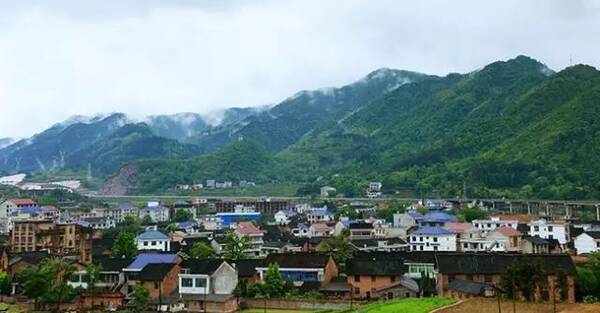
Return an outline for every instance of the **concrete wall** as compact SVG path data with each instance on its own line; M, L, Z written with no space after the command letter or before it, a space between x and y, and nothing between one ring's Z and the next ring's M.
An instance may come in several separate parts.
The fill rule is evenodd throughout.
M213 273L212 277L213 291L216 294L232 294L235 289L237 285L238 281L237 271L226 263L224 263Z

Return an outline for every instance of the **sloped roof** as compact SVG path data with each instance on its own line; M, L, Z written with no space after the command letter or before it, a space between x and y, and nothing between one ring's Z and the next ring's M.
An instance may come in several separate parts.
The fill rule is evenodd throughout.
M264 267L268 266L264 259L240 259L236 260L228 260L227 262L237 269L239 277L249 277L254 276L257 272L255 267Z
M452 234L454 233L442 227L418 227L413 233L413 234L420 235L445 235Z
M166 240L170 238L166 235L158 231L149 230L144 232L138 236L138 239L145 240Z
M264 232L257 227L251 222L239 222L236 227L236 231L239 233L244 235L261 234Z
M575 274L575 267L571 258L567 255L549 255L551 254L537 255L509 254L496 254L492 253L486 254L462 253L446 253L436 255L439 273L448 274L502 274L518 259L524 259L530 262L540 261L544 270L548 273L553 273L563 269L566 273Z
M171 263L153 263L145 266L138 276L141 281L162 281L166 276L173 268L177 264Z
M406 272L407 268L404 264L404 259L398 259L379 258L374 255L371 259L365 258L355 259L353 258L346 262L346 274L351 275L392 276L397 276L402 275Z
M129 203L121 203L119 204L118 204L116 208L122 210L128 209L132 209L136 207L133 204Z
M143 253L138 255L136 259L127 267L127 269L134 270L139 270L143 269L146 265L150 264L161 263L176 263L177 259L177 254L169 254L147 253Z
M457 233L462 233L470 229L473 229L474 227L472 224L468 223L453 222L449 222L444 224L444 228L452 232Z
M350 223L349 225L349 229L373 229L373 224L364 222L356 222L354 223Z
M483 283L471 281L456 279L452 281L447 285L447 289L459 291L463 293L471 294L476 295L483 295L485 290L492 287L490 285Z
M524 240L528 241L536 245L548 245L549 243L548 241L538 236L527 236L523 238L525 239Z
M423 216L422 221L427 222L440 222L444 223L449 222L456 222L457 218L454 216L446 213L440 212L432 212L434 213L429 213Z
M293 253L271 254L266 257L265 262L266 264L270 264L277 263L280 268L321 268L325 267L328 262L330 257L328 255L319 253L310 253L305 252L301 253Z
M585 231L584 233L595 239L600 239L600 231Z
M184 261L179 265L183 270L184 268L189 269L191 274L203 274L210 275L222 265L225 261L221 259L192 259Z
M503 226L496 228L496 232L497 231L504 235L509 237L522 236L522 233L515 229L511 227L506 226Z
M109 272L119 272L128 267L133 261L133 259L127 258L114 258L106 256L95 256L93 260L94 263L99 265L102 271Z
M16 205L19 206L34 206L38 204L34 201L35 200L24 198L15 198L10 200Z
M312 224L311 227L314 231L326 232L331 230L331 228L325 223L314 223L316 224Z

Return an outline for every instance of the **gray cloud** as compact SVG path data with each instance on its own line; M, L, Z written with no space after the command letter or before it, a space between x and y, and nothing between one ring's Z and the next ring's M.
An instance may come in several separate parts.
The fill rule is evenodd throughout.
M183 112L205 112L229 106L254 106L278 102L301 89L311 89L348 83L379 67L389 67L438 74L471 71L495 60L528 54L558 71L568 65L571 54L575 63L600 64L600 8L599 1L431 1L406 2L400 1L120 1L37 1L0 2L0 136L27 136L71 115L118 111L137 117L152 114Z

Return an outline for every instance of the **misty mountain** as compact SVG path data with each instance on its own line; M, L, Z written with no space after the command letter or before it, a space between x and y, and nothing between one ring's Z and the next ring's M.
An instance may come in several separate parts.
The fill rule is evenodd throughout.
M273 132L266 140L253 140L271 154L261 154L264 161L255 163L258 168L244 168L243 172L253 174L243 178L264 183L272 180L307 183L302 192L313 192L326 183L332 185L344 194L359 194L369 180L381 180L387 192L406 192L458 196L465 190L472 196L489 197L580 199L600 197L600 105L600 72L591 66L576 65L555 73L539 62L523 55L510 60L495 62L479 70L465 74L450 74L443 77L425 76L373 97L365 104L311 129L289 145L279 141L280 132L292 132L297 128L280 125L281 130L273 129L270 124L258 124L263 113L245 120L262 126L254 134ZM140 189L146 191L163 190L175 184L206 179L234 179L237 175L224 167L219 173L212 172L196 162L205 162L213 156L221 154L227 155L228 163L251 167L255 165L234 158L245 153L229 154L226 146L213 154L184 161L168 162L158 160L138 162ZM301 93L270 110L270 121L274 123L287 114L313 117L310 105L294 107L290 102L309 97L308 93ZM187 168L176 177L169 174L176 168Z
M326 88L310 91L301 91L269 109L242 119L238 122L225 125L212 129L202 136L193 141L211 151L243 138L258 142L272 152L279 152L297 141L309 132L322 128L327 128L330 124L340 120L349 115L359 108L366 105L373 100L381 97L405 84L417 82L426 78L428 76L420 73L382 68L371 73L357 82L338 88Z
M13 143L15 141L11 138L0 138L0 149L5 147Z

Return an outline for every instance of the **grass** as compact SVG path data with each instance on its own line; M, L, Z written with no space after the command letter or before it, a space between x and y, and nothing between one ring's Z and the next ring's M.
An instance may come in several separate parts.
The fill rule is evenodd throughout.
M15 305L3 303L0 303L0 310L1 312L16 313L20 313L24 311L20 309Z
M360 306L353 309L333 310L289 310L267 309L267 313L351 313L427 313L434 309L442 307L457 302L454 299L438 297L434 297L432 298L412 298L385 302L381 302ZM240 311L243 313L264 313L263 309L251 309Z
M353 312L360 313L392 313L396 312L409 313L426 313L434 309L449 305L456 302L456 300L450 298L436 297L430 298L411 298L367 305L358 308Z
M321 311L303 310L285 310L271 309L267 309L267 313L317 313ZM243 310L239 312L241 313L262 313L265 311L262 309L247 309L249 310Z
M478 298L476 299L471 299L450 308L445 309L439 312L442 313L494 313L498 312L498 306L496 300L492 299L486 299ZM573 304L561 303L557 303L556 308L557 306L556 312L561 313L595 313L600 312L600 304L587 304L577 303ZM551 303L538 303L516 302L516 312L521 313L544 313L553 312L553 307ZM501 301L501 306L502 312L513 312L513 303L510 301Z

